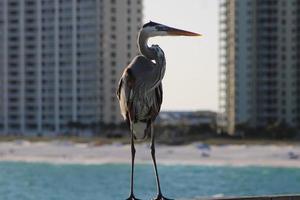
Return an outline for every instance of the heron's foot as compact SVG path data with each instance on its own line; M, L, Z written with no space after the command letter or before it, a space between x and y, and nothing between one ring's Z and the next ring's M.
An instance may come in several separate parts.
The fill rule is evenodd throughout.
M157 197L156 197L153 199L151 200L172 200L174 199L170 199L165 197L161 194L158 194Z
M136 198L132 193L126 200L139 200L141 199Z

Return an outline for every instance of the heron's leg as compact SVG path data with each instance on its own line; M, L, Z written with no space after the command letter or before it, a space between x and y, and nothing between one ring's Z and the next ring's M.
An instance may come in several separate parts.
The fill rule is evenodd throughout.
M130 194L129 198L126 200L139 200L135 198L133 190L134 184L134 165L135 153L136 151L134 145L134 136L132 130L131 133L131 157L132 155L131 159L132 157L131 170L131 179Z
M131 154L132 158L131 169L131 187L130 191L132 196L133 194L133 188L134 186L133 187L134 183L133 185L134 179L133 181L134 177L134 167L135 153L136 151L134 145L133 132L131 135Z
M157 167L155 153L155 135L153 129L153 125L150 126L152 126L151 129L151 154L153 162L156 179L157 187L157 197L153 200L171 200L173 199L169 199L163 196L161 190L159 178Z
M153 162L154 168L156 179L157 187L157 191L158 195L161 195L161 191L159 177L157 169L157 167L155 153L155 136L153 131L152 129L151 138L151 154Z

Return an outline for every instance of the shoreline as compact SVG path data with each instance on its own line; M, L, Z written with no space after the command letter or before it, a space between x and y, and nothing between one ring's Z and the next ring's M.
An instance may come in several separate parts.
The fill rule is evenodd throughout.
M251 166L274 167L285 167L300 168L300 146L296 145L241 145L232 144L224 145L209 145L202 143L195 143L187 145L177 146L156 145L157 163L160 165L185 165L208 166L229 166L240 167ZM50 164L81 164L85 165L100 164L131 164L130 145L128 144L116 143L109 145L96 146L92 144L81 144L64 141L41 142L16 141L12 142L0 142L0 161L7 162L49 163ZM144 144L136 144L136 164L152 164L149 145Z
M207 167L258 167L279 168L283 168L300 169L299 165L294 163L294 164L289 163L289 164L272 163L256 164L242 163L244 164L234 163L230 163L230 164L223 162L202 162L204 163L189 161L180 163L175 161L173 162L165 161L156 162L158 166L185 166L190 167L197 166L202 167L200 166ZM84 161L84 162L72 160L73 161L65 160L59 160L55 159L51 160L47 159L39 159L35 158L25 159L21 159L15 158L17 159L0 159L0 164L3 163L15 163L38 164L61 165L84 165L88 166L95 165L128 165L132 164L130 162L110 161L99 161L101 160L93 161ZM135 161L136 165L152 165L152 161Z

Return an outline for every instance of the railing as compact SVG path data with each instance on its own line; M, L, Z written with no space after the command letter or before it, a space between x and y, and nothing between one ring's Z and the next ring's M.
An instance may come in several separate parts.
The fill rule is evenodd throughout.
M300 195L278 195L274 196L252 196L246 197L231 197L213 198L208 198L196 199L199 200L300 200Z

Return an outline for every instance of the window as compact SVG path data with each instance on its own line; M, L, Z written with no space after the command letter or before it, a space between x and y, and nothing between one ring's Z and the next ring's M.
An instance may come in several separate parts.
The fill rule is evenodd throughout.
M111 64L112 66L116 66L116 62L114 61L112 61Z
M116 35L115 34L111 34L111 39L116 39Z
M116 53L115 52L111 52L111 57L115 58L116 57Z
M111 43L111 48L116 48L116 44L115 43Z
M116 22L116 17L115 16L111 16L111 20L112 22Z

